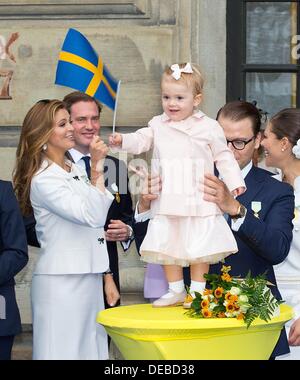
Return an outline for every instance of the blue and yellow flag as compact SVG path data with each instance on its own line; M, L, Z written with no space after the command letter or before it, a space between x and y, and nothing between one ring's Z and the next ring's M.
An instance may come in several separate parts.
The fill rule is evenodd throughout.
M113 110L116 108L116 100L118 88L118 81L112 77L101 59L95 51L87 39L81 33L74 29L69 29L62 47L59 57L56 74L55 84L66 86L83 92L97 99Z

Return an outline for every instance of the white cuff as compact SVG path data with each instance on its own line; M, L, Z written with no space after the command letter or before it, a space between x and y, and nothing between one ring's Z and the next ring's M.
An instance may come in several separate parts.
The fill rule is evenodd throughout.
M247 212L246 210L246 213L244 217L240 218L236 219L238 220L231 219L231 227L233 231L237 232L243 223L245 219Z
M136 223L143 222L144 222L150 219L151 213L151 211L149 210L142 213L138 213L138 206L139 202L137 202L137 205L136 205L134 218Z

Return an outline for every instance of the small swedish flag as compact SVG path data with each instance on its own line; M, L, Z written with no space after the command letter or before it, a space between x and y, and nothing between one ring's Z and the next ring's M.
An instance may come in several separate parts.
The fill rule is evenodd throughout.
M74 29L69 29L62 47L59 57L56 74L55 84L70 87L83 92L97 99L113 110L115 110L118 87L118 81L112 77L101 59L95 51L87 39L81 33Z

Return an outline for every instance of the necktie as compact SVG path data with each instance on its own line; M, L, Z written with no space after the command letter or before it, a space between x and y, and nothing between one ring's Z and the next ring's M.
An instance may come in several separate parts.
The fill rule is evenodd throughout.
M85 165L86 172L89 179L91 179L91 172L90 161L90 157L88 156L83 156L81 159L84 161Z

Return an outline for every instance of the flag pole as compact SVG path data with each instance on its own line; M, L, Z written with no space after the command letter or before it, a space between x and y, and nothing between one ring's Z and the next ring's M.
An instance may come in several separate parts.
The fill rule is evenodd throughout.
M121 80L119 80L117 88L116 98L114 111L113 124L113 135L115 132L116 118L118 103L119 93L121 82Z

